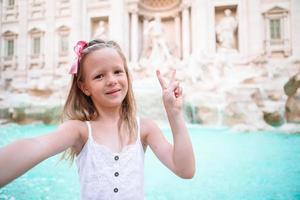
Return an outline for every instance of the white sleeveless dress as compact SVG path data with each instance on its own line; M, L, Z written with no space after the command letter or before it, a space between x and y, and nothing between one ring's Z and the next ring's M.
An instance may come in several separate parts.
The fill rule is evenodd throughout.
M103 145L98 144L93 140L90 122L86 121L88 128L88 140L79 154L76 159L76 163L78 170L81 194L81 200L144 200L144 152L140 137L140 123L137 119L138 129L137 138L136 142L123 148L121 152L117 153L113 153L110 149Z

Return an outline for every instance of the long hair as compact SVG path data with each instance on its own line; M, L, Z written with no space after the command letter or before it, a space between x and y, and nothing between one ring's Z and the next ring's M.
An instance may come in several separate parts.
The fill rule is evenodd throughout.
M83 64L87 54L94 51L105 48L110 48L115 49L120 56L123 61L123 63L128 82L128 90L126 95L121 105L120 114L120 119L118 122L119 137L123 145L124 141L120 131L123 127L129 135L129 142L134 141L137 137L136 107L134 96L133 94L132 83L128 68L126 59L120 47L116 42L112 41L96 40L92 40L85 46L81 54L78 65L78 69L77 74L73 75L70 90L64 106L62 116L63 120L71 120L90 121L100 116L90 96L85 95L78 86L79 81L84 81L83 72ZM63 154L63 158L73 161L75 156L75 150L70 148Z

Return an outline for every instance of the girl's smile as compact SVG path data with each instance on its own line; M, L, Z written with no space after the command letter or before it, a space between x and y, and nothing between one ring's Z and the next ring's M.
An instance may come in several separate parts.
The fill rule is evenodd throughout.
M114 90L107 91L106 94L109 95L116 95L119 91L120 93L121 89L112 89Z

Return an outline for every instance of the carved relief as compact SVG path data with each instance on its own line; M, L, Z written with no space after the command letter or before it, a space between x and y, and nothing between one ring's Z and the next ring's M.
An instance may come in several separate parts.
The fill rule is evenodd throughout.
M45 16L45 1L41 0L32 0L30 6L29 11L29 15L31 18L32 19L44 18Z
M71 5L69 0L58 0L56 3L56 10L57 14L56 12L57 17L59 17L70 16L71 14Z
M19 14L18 10L18 6L15 2L11 2L7 1L7 5L4 6L3 13L3 21L9 22L10 21L14 21L18 20L18 16Z
M140 5L141 5L145 8L157 10L165 9L169 9L180 4L181 0L140 0Z

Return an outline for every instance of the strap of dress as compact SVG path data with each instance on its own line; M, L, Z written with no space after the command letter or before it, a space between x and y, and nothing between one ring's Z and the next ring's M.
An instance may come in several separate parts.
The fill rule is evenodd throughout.
M88 138L92 140L93 139L92 136L92 132L91 125L89 121L86 121L86 122L88 129Z
M88 135L89 139L93 140L92 134L92 130L91 126L90 121L85 121L87 125L88 129ZM138 117L136 118L137 122L137 136L140 141L140 118Z
M137 124L137 137L140 141L140 118L138 117L136 118Z

